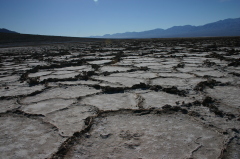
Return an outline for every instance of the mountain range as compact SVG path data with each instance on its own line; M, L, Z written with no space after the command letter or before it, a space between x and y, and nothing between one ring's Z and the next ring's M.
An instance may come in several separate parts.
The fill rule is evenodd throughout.
M0 33L16 33L18 32L11 31L7 29L3 28L0 28Z
M137 38L165 38L186 37L208 37L229 36L240 36L240 18L235 18L237 19L229 19L221 20L216 22L210 23L200 26L184 25L186 26L174 26L170 28L166 29L159 29L161 28L140 32L129 32L112 34L108 34L101 36L91 36L91 38L114 38L118 39Z
M229 19L221 20L216 22L210 23L200 26L185 25L183 26L174 26L170 28L166 29L162 29L160 28L146 31L138 32L130 32L111 34L106 34L102 36L92 36L88 38L107 38L118 39L149 38L169 38L190 37L210 37L231 36L240 36L240 18L236 18L234 19ZM0 33L18 33L4 28L0 28Z

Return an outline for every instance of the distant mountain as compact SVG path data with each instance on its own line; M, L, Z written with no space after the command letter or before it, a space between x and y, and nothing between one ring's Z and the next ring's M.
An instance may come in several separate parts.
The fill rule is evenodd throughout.
M16 33L18 32L11 31L7 29L3 28L0 28L0 33Z
M163 30L165 29L156 29L147 31L139 32L134 32L118 33L110 35L111 34L107 34L103 36L92 36L92 38L164 38L185 37L208 37L229 36L240 36L240 18L235 18L237 19L229 19L221 20L216 22L210 23L200 26L184 25L186 26L174 26L170 28Z

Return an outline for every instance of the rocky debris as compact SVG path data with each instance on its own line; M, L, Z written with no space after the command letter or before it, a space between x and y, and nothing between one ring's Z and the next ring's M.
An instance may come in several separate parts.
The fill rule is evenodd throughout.
M215 62L211 62L211 61L207 59L203 61L203 65L208 66L206 67L211 67L217 64Z
M240 73L235 72L231 72L228 74L232 74L238 77L240 77Z
M185 97L187 93L185 90L178 90L178 88L174 86L170 87L172 88L163 88L162 90L165 92L172 94L176 94L180 96L184 96Z
M185 67L185 63L183 62L180 63L176 65L178 66L174 66L174 69L179 68L184 68Z
M227 65L229 66L233 66L236 67L240 66L240 58L238 59L231 60L233 61Z
M240 71L239 66L239 37L229 38L156 39L120 40L100 40L89 42L66 43L24 47L6 48L0 48L0 118L1 122L0 131L0 141L1 157L8 158L156 158L239 158L240 119L239 104L240 85L239 78Z
M199 91L203 91L206 87L213 88L215 88L213 87L221 84L221 82L219 82L213 79L208 79L207 81L203 81L199 83L195 86L194 90Z

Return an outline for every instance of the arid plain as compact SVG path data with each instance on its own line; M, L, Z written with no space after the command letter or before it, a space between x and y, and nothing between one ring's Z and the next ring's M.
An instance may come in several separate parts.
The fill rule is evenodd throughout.
M240 41L240 37L225 37L223 38L199 38L116 40L104 39L100 40L36 45L15 47L9 46L0 48L0 142L0 158L86 158L90 159L107 158L151 159L162 158L189 158L210 159L219 158L240 159Z

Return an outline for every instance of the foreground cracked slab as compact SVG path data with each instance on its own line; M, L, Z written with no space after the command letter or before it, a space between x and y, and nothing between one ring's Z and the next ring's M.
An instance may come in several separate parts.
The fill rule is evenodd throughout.
M76 132L80 132L83 128L84 130L85 123L85 119L88 117L96 115L97 111L98 111L96 108L89 106L75 105L77 106L72 106L68 108L62 110L47 114L44 120L51 123L56 126L59 130L60 134L64 136L71 136Z
M151 158L217 158L221 155L221 151L224 147L226 137L215 130L207 127L197 122L190 119L187 115L179 114L145 115L142 116L130 114L109 114L109 115L97 118L94 122L92 128L87 137L80 138L77 145L73 147L66 156L66 158L99 158L100 155L103 158L142 158L146 159Z
M53 126L49 124L41 122L41 120L28 118L23 116L13 115L1 115L0 118L1 125L0 126L0 146L1 158L20 158L18 159L33 158L37 159L40 158L46 158L51 156L57 149L65 139L61 137Z

